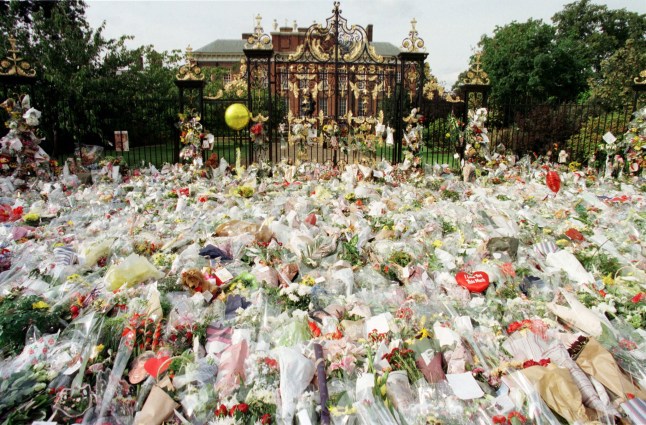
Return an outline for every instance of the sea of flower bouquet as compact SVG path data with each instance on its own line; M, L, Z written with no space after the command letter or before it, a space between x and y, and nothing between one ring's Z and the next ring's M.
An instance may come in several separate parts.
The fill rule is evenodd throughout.
M270 177L260 177L261 167L214 168L209 179L190 171L189 165L134 170L128 181L104 180L64 191L52 186L40 192L2 192L0 244L0 336L3 357L0 363L0 421L26 424L46 418L56 423L213 424L372 423L520 424L634 421L646 394L646 339L643 331L646 304L645 185L640 178L577 180L566 164L560 167L524 158L511 165L493 161L481 165L499 180L481 177L468 181L438 165L418 169L385 163L339 169L319 164L274 164ZM547 170L559 170L561 186L555 191L546 185Z

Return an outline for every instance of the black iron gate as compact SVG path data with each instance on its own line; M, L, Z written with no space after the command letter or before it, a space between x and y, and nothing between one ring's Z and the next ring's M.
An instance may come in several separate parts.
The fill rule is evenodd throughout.
M335 2L332 15L322 24L314 24L307 29L296 53L274 53L269 36L264 34L259 21L244 50L247 59L248 105L256 122L266 120L269 149L261 154L273 162L286 161L293 163L304 161L339 164L356 163L372 163L383 159L394 162L402 161L404 117L409 116L412 108L420 108L424 80L423 63L428 54L421 51L423 44L414 27L403 44L404 51L396 56L383 56L378 53L363 27L350 24L342 17L339 2ZM257 150L250 149L252 160L258 160Z
M202 97L203 77L194 60L188 58L184 74L178 74L181 106L190 104L184 97L191 97L194 105L204 119L205 127L212 131L215 137L214 151L230 162L235 148L240 149L242 162L246 164L267 160L274 163L282 161L293 163L308 161L341 165L351 163L373 164L378 161L402 162L407 150L419 157L425 145L420 116L423 109L429 108L423 95L426 76L424 62L428 54L424 52L424 42L418 35L415 19L411 21L412 27L398 54L381 55L362 26L349 24L342 15L339 2L334 2L332 14L323 24L314 24L298 35L301 39L295 53L275 52L270 36L264 32L259 20L244 47L245 62L237 81L246 83L246 99L228 100L217 98ZM245 104L251 112L252 119L247 129L233 133L221 124L226 106L235 102ZM250 132L258 122L262 124L264 138L252 138Z
M302 43L296 52L289 54L275 54L269 71L270 79L269 91L276 106L271 124L272 130L271 158L276 161L285 160L290 162L307 161L341 163L372 163L384 159L394 162L400 161L402 156L403 117L421 101L424 74L422 68L427 54L420 51L424 44L413 27L414 36L405 43L409 51L393 56L381 56L370 42L366 30L359 25L350 25L341 14L339 2L335 2L332 14L324 24L314 24L307 29ZM249 60L253 60L253 51L246 51Z

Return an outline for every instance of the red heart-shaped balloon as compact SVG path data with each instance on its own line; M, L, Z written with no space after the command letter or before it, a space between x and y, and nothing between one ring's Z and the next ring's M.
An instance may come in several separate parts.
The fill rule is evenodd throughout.
M149 359L145 362L144 367L149 374L155 378L157 378L169 368L170 364L170 357L165 356L163 357L157 357Z
M463 287L474 293L480 293L486 290L490 284L489 277L485 272L480 271L476 271L475 273L469 274L465 272L460 272L456 274L455 278L458 285Z
M560 189L561 181L559 176L557 172L553 171L549 171L547 174L546 179L546 183L549 189L555 193L557 193Z

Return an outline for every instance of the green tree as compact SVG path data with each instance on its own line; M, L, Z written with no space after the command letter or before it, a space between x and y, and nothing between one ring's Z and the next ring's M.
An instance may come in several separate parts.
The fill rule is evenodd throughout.
M8 12L0 14L0 48L6 51L8 34L17 35L19 47L25 57L30 58L38 72L35 87L36 98L35 105L44 112L41 128L45 131L51 150L69 152L72 145L84 142L98 143L107 136L108 120L113 112L128 110L133 117L150 117L150 109L127 108L126 102L135 97L175 96L174 74L180 58L178 52L158 53L148 46L129 50L124 43L132 37L124 36L118 39L107 39L103 36L104 24L96 29L91 28L85 17L85 3L80 1L40 2L36 1L24 2L12 0L3 3L1 8Z
M595 4L588 0L581 0L576 2L565 5L562 11L555 14L552 18L556 31L556 40L568 40L576 46L575 51L583 62L584 70L588 77L599 78L601 73L602 62L608 59L630 39L634 42L636 49L643 49L646 42L646 14L640 14L623 9L613 10L602 4Z
M601 66L600 70L601 78L595 79L590 77L590 95L591 99L599 103L609 110L621 110L627 108L631 103L633 99L633 90L632 86L634 79L638 74L640 70L646 69L646 51L637 47L633 40L629 39L624 46L615 51L611 56L601 62Z
M539 20L531 19L524 23L515 22L495 29L492 37L484 35L481 40L483 67L491 78L491 97L497 100L507 102L522 98L529 97L535 100L571 100L576 98L578 94L586 85L585 77L581 72L581 65L574 51L575 45L569 40L555 41L555 28Z

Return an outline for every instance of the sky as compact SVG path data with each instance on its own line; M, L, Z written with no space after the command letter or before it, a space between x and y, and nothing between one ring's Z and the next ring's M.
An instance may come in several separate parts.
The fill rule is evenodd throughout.
M95 29L105 21L104 35L110 38L117 38L122 35L131 35L135 38L127 44L131 47L151 44L159 51L178 49L184 50L188 45L197 49L217 39L240 39L243 32L251 32L255 24L254 17L260 13L265 32L269 33L275 18L281 27L287 22L290 27L295 19L299 27L307 27L315 22L322 23L332 14L333 2L328 0L236 1L213 0L195 1L137 1L89 0L85 16ZM398 47L410 30L412 17L416 19L419 36L424 40L431 70L439 81L450 87L455 81L459 73L468 67L469 59L483 34L492 35L496 26L502 26L513 21L524 22L530 18L539 19L549 23L552 16L573 0L372 0L341 0L342 14L349 23L364 26L373 24L373 40L389 42ZM624 9L646 14L646 0L607 0L598 4L605 4L611 9Z

